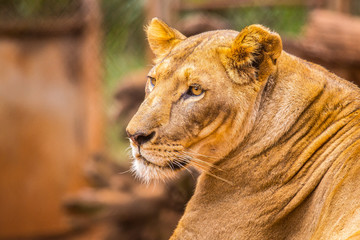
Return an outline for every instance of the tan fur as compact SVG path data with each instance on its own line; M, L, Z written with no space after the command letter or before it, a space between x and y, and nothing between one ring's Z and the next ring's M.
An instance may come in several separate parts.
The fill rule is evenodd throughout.
M129 124L127 130L130 137L134 156L133 169L138 176L147 181L173 176L177 170L193 166L202 171L193 196L171 239L317 239L360 239L360 91L356 86L330 73L321 67L290 55L283 51L280 36L259 25L250 26L239 32L228 30L208 32L187 38L158 19L153 19L147 30L149 42L157 57L156 64L148 75L157 82L154 87L148 80L145 100ZM204 92L198 96L188 95L191 86L200 86ZM148 136L142 144L137 143L139 135Z

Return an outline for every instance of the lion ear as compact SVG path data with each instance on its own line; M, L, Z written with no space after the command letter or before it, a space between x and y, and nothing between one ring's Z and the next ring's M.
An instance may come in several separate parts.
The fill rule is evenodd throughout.
M146 32L148 40L150 47L155 55L158 57L168 53L173 47L183 40L187 38L177 30L170 27L164 22L157 18L153 18L150 23L146 28Z
M282 43L279 35L260 25L252 25L245 28L237 35L230 48L224 49L222 50L223 54L222 62L230 68L235 68L237 73L240 73L240 79L236 79L241 83L245 83L257 79L261 81L267 79L274 70L276 65L277 60L281 54L282 50Z

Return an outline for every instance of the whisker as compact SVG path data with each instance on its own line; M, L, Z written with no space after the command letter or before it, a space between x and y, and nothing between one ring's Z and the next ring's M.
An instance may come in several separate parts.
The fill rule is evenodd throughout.
M193 161L190 163L196 167L200 167L199 168L204 171L208 171L208 166L204 165L201 163L195 162Z
M191 158L190 161L189 160L188 158L183 158L185 157L181 158L187 161L189 161L191 165L193 165L200 168L201 170L206 171L209 169L209 166L205 164L202 162L200 162L194 161L194 158Z
M194 175L193 175L191 170L186 166L182 164L176 160L174 160L174 163L178 166L182 168L183 168L189 172L195 182L195 179ZM179 160L183 161L186 159L181 159Z
M196 162L204 164L210 167L211 168L213 168L220 171L224 172L224 170L223 170L217 166L213 164L209 163L205 161L200 160L200 159L195 158L191 159Z
M191 159L191 160L194 159L199 160L197 161L202 162L212 167L214 165L212 163L204 161L196 157L191 155L188 153L183 152L183 155Z
M223 181L226 183L227 183L233 186L234 184L234 183L230 181L216 175L210 172L205 172L205 174L207 174L213 177Z
M127 170L116 174L120 175L125 174L130 172L134 172L133 171L132 169L129 169Z
M183 152L191 154L193 154L207 158L217 159L216 158L216 157L206 155L198 153L190 149L186 149L188 150L186 151L183 150Z
M196 157L194 157L185 153L184 155L188 157L193 161L197 161L196 162L204 164L211 168L217 169L218 170L224 172L224 170L223 170L217 166L216 166L213 164L200 159Z
M211 173L211 172L204 169L203 169L201 165L198 165L198 163L192 163L196 166L203 170L205 174L206 174L215 178L231 185L234 185L234 183L228 180L218 176L213 173Z
M207 162L200 159L196 156L195 156L191 153L190 152L182 151L182 153L185 153L183 154L191 158L195 158L201 161L205 162L209 164L210 164L214 165L211 163Z
M170 165L170 162L167 162L167 164L173 172L174 170L174 169L171 163Z
M125 150L127 156L128 156L129 159L133 159L134 158L132 153L132 149L133 148L129 147Z

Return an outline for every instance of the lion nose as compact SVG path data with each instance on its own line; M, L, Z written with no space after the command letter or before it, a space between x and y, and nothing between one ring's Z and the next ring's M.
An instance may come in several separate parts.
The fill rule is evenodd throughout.
M149 134L148 134L141 132L137 132L134 134L130 134L127 130L127 134L128 136L133 142L135 144L138 146L140 146L145 143L151 140L155 135L155 131L154 131Z

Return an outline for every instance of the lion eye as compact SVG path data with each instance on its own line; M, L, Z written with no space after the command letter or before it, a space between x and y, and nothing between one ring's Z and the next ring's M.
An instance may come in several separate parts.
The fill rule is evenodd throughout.
M190 86L189 91L188 91L190 95L197 96L201 95L203 93L203 89L198 85L192 85L194 86Z
M156 79L152 77L148 76L148 79L150 83L150 90L151 90L155 87L156 83Z

